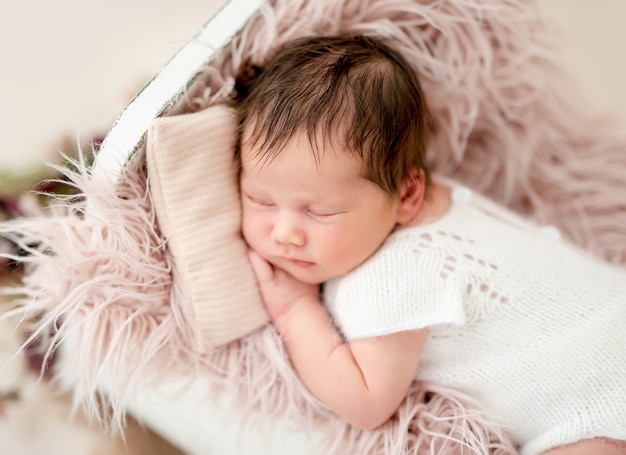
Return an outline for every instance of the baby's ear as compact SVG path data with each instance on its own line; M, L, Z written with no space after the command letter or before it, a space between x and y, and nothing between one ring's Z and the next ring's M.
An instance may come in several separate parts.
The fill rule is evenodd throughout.
M402 181L400 189L400 203L397 214L397 223L402 225L408 223L415 218L421 207L424 200L425 192L425 179L423 171L416 168L412 167Z

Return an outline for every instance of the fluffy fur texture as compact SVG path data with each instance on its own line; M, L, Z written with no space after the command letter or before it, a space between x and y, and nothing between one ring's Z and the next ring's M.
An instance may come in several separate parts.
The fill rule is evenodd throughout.
M616 121L588 111L555 47L556 35L533 2L513 0L449 0L433 1L385 0L277 0L244 28L219 58L204 71L199 84L185 98L187 112L225 101L232 89L238 68L248 60L261 66L279 46L296 37L313 34L370 33L390 38L406 55L419 73L437 128L428 152L434 171L452 176L518 211L559 227L569 238L612 262L626 264L626 135ZM235 389L241 398L240 413L252 422L284 417L305 428L313 426L328 434L320 453L420 454L425 453L514 453L514 449L495 425L477 412L479 405L455 392L429 384L415 384L395 417L381 428L366 433L347 426L309 395L295 376L272 325L200 357L191 350L196 328L176 281L176 271L155 221L146 186L143 158L140 153L127 167L121 183L96 181L82 162L68 174L85 197L71 205L64 200L50 215L1 224L0 235L10 236L33 255L19 258L29 266L23 286L12 290L19 295L16 312L26 317L39 316L34 330L42 331L64 318L56 337L61 338L80 326L79 382L74 397L97 415L96 388L107 364L115 422L123 422L124 401L135 389L173 374L210 376L215 394L224 388Z

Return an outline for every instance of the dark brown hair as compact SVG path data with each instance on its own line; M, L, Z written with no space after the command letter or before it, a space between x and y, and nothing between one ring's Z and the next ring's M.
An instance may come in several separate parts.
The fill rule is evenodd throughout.
M321 148L315 141L318 133L326 141L343 141L338 144L361 158L363 176L378 185L388 194L394 196L399 194L401 181L413 166L422 171L428 185L430 178L425 162L425 149L429 114L419 82L413 70L403 56L378 39L358 35L333 37L309 37L296 40L280 51L258 74L250 74L250 67L246 68L247 76L239 77L237 82L241 137L245 127L249 142L254 146L260 145L263 159L270 159L281 151L285 144L297 133L306 133L318 154ZM234 159L240 164L240 150Z

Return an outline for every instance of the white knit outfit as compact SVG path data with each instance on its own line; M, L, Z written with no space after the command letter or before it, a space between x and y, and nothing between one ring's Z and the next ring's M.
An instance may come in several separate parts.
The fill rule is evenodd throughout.
M432 222L394 232L374 256L348 275L326 282L325 303L338 328L348 340L428 327L429 331L415 378L453 387L474 396L520 446L522 455L538 454L550 448L598 436L626 441L626 270L609 265L559 239L558 231L534 225L462 187L454 188L452 207L443 217Z

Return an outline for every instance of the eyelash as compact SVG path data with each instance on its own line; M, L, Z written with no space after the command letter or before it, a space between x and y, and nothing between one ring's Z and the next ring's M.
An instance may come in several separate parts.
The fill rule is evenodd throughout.
M318 213L314 211L310 210L306 210L308 214L317 218L325 219L330 218L339 214L340 213Z
M261 200L255 198L249 195L246 195L246 198L251 202L256 205L266 207L272 207L275 205L274 204Z
M342 212L322 213L316 212L310 209L306 209L306 213L316 218L323 219L327 219L335 216L340 214ZM249 195L246 195L246 198L255 205L266 208L270 208L275 206L275 204L261 200L255 198Z

